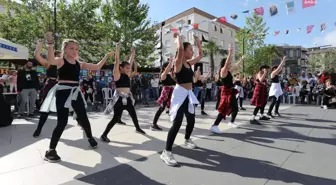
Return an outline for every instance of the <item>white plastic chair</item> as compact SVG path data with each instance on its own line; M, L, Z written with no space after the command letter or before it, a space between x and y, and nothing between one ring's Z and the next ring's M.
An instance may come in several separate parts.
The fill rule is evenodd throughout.
M113 93L113 92L111 88L104 88L102 89L103 97L104 100L106 107L111 99L112 101Z
M289 91L287 98L288 96L288 102L290 105L291 96L293 100L293 104L296 104L296 97L300 96L299 95L300 87L298 86L294 86L296 87L292 88L290 92Z

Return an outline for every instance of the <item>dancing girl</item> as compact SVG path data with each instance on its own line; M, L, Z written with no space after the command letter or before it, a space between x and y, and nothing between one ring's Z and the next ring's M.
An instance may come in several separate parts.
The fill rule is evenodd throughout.
M162 67L163 72L162 73L160 78L160 82L162 86L162 89L161 94L157 102L160 106L156 113L154 117L153 123L151 127L150 126L151 130L157 130L161 131L162 130L157 124L157 122L160 116L165 109L166 107L170 108L170 102L173 90L176 83L174 79L175 79L172 73L171 74L172 68L173 60L171 55L169 62L164 64Z
M198 100L201 104L201 113L202 115L206 115L208 114L204 111L205 99L205 90L204 88L205 84L204 84L210 76L211 73L209 72L206 77L202 77L200 69L200 67L198 67L196 73L195 71L194 80L194 93ZM196 106L197 108L197 105Z
M49 92L41 108L41 111L49 112L49 110L57 111L57 125L53 132L48 150L45 155L45 160L52 162L57 162L61 160L56 151L56 146L68 122L69 111L74 110L76 115L80 121L80 123L86 134L91 148L97 148L97 143L92 136L91 127L86 111L86 103L84 99L84 96L81 91L79 85L79 77L81 69L88 70L100 70L109 57L113 56L115 52L110 52L104 56L104 57L98 64L94 64L78 61L79 45L76 40L68 39L64 40L62 46L62 58L55 58L53 51L54 40L51 31L46 34L49 59L51 65L56 65L58 70L58 84L53 87Z
M195 64L203 57L202 50L202 46L201 42L198 37L194 36L198 49L198 55L193 59L193 48L191 44L187 42L183 42L179 34L180 33L174 33L174 38L176 39L177 47L177 52L175 57L175 61L174 70L177 85L175 87L173 91L171 102L170 113L170 118L173 124L168 133L167 137L166 146L160 157L167 165L171 166L175 166L178 164L174 157L172 153L172 149L175 139L182 124L183 119L183 115L185 115L187 119L187 123L185 137L185 144L187 147L192 149L196 147L195 143L190 139L191 134L194 128L195 120L195 107L194 105L199 103L192 90L193 80L194 73L191 66Z
M230 71L234 71L238 69L240 65L240 62L236 64L237 65L231 67L232 59L232 48L229 48L229 52L227 58L222 59L221 63L221 67L219 72L221 80L222 85L221 89L220 102L218 108L218 115L213 125L211 126L210 131L217 134L221 134L222 132L218 127L218 126L222 120L227 118L225 117L231 115L231 120L228 125L234 128L238 127L238 126L235 122L236 117L238 113L238 105L236 95L238 92L234 87L233 81L233 77Z
M272 84L269 91L269 97L270 97L272 101L269 107L267 115L273 118L274 118L272 111L275 105L275 115L281 117L281 116L279 113L279 108L281 101L281 97L283 93L282 88L280 82L279 75L282 71L284 64L285 66L286 57L283 57L283 59L279 66L273 66L271 69L271 82Z
M110 102L105 111L105 115L106 114L110 113L113 109L114 113L112 120L108 124L105 130L101 136L101 140L104 142L110 142L110 140L107 136L110 131L113 127L121 118L123 110L127 110L129 113L136 128L136 132L142 134L146 134L139 126L138 120L134 106L135 101L130 90L130 77L132 69L133 61L131 58L131 63L125 62L120 63L120 58L119 60L120 52L120 44L117 45L115 56L115 62L113 72L113 74L115 81L116 90L113 96L113 100ZM132 58L135 54L135 51L132 47Z

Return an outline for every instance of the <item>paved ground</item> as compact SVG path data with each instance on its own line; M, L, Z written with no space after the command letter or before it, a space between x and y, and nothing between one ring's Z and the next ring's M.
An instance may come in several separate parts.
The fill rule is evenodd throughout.
M90 150L81 130L72 119L58 146L58 152L64 161L53 165L43 161L43 155L49 144L49 138L56 121L53 116L46 126L40 139L31 138L37 120L30 121L16 120L14 126L0 129L0 185L52 185L56 184L73 185L87 185L91 184L100 185L120 184L133 185L158 185L162 184L183 185L221 185L225 184L240 185L265 185L292 184L315 185L332 185L336 184L335 162L334 157L336 149L336 119L335 110L323 110L317 107L304 106L291 108L287 105L282 105L284 118L278 118L268 122L261 126L252 126L245 124L239 129L229 129L222 135L211 135L208 129L213 122L216 114L212 104L206 108L210 116L197 116L197 124L193 134L195 141L199 148L194 150L189 150L179 146L174 148L175 158L180 162L181 166L176 168L166 166L159 158L159 152L164 148L167 131L171 124L167 115L163 115L159 123L165 128L163 132L148 131L148 126L154 115L155 108L142 108L137 110L142 127L146 128L148 135L144 136L135 133L128 115L124 113L123 120L127 122L128 126L116 126L111 132L109 136L112 142L108 144L101 143L98 149ZM94 136L99 137L111 117L98 114L90 114ZM245 112L240 112L238 121L243 123L248 120L252 111L251 107ZM181 145L183 141L184 126L176 140L176 145ZM227 129L225 122L222 123L221 129Z

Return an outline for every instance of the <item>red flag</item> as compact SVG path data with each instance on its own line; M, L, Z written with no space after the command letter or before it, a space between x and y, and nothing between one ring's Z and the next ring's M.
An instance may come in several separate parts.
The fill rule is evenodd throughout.
M314 25L311 25L307 26L307 34L311 33L314 27Z
M275 31L274 37L275 36L279 35L280 31Z
M307 8L315 6L317 2L317 0L302 0L302 6L303 8Z
M174 33L178 32L178 28L171 28L170 31L172 31Z
M199 25L198 23L194 23L193 26L194 29L198 29Z
M254 10L257 15L259 15L263 16L264 14L264 8L262 7L258 7L260 8L255 8Z
M226 23L227 21L226 17L224 16L221 17L217 19L217 20L222 23Z

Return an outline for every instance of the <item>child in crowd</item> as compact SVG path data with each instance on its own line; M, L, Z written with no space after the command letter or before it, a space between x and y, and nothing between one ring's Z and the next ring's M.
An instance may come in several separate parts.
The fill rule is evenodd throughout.
M10 92L12 92L16 93L17 91L17 72L18 71L15 70L11 71L11 73L8 79L8 80L10 84Z

